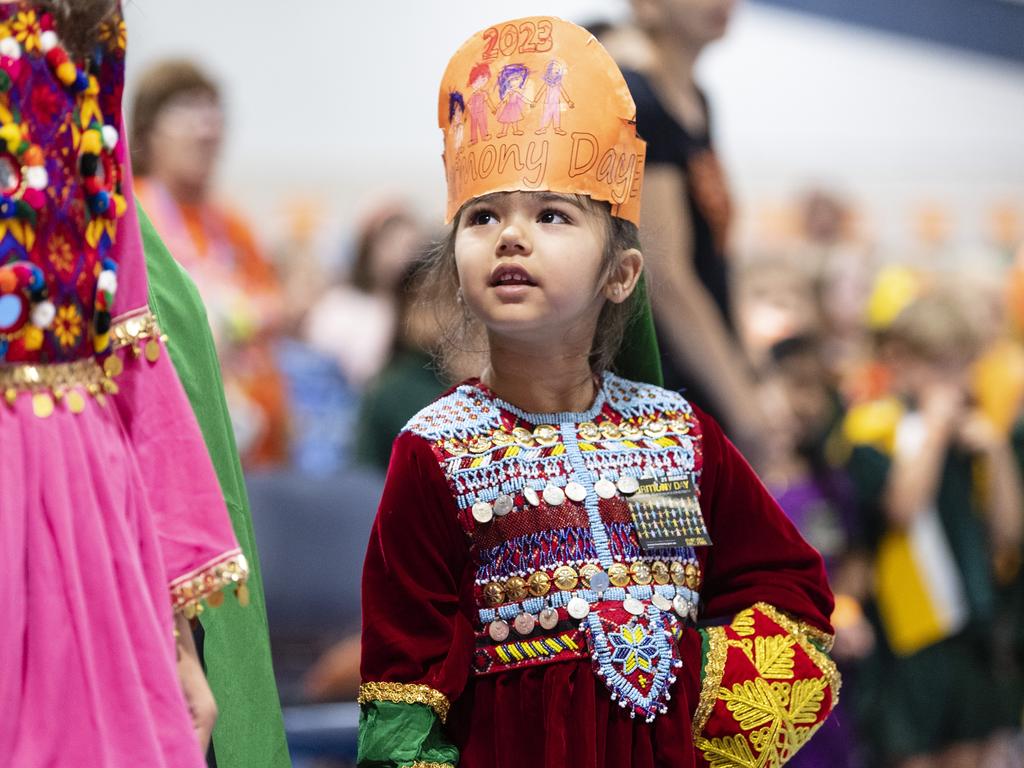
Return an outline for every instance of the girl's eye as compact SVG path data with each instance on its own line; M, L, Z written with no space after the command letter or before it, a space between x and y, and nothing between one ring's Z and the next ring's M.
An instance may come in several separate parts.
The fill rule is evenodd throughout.
M572 223L570 217L566 214L560 211L552 209L547 209L541 213L538 219L539 222L545 224L568 224Z
M496 216L490 210L483 209L471 213L469 220L469 224L472 226L486 225L496 221Z

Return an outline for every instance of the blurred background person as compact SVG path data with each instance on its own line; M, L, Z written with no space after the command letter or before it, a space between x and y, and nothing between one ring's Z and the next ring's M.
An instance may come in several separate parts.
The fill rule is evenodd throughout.
M354 256L346 278L338 281L323 293L311 308L303 323L303 334L309 345L334 359L348 384L358 393L380 372L392 351L398 326L398 304L399 286L409 266L421 252L425 238L415 215L405 202L389 201L370 208L356 228Z
M439 396L447 387L439 362L435 360L442 338L442 326L437 315L445 309L437 307L422 295L423 272L421 260L410 265L402 279L394 288L397 313L397 330L390 355L380 372L370 383L362 397L355 443L356 459L385 472L390 459L392 443L411 417Z
M231 419L245 467L279 464L287 459L288 405L284 384L271 346L283 317L284 307L277 278L244 218L213 198L213 180L223 143L225 118L220 90L211 78L190 60L170 59L152 65L137 83L131 122L133 162L137 173L139 198L176 260L189 272L203 296L224 374Z
M666 388L686 390L687 396L723 421L729 434L755 462L764 456L765 417L759 407L752 375L734 335L727 254L732 206L727 180L714 149L708 101L694 79L696 61L706 46L724 36L736 0L633 0L637 31L605 30L636 102L638 132L647 143L642 229L645 233L645 250Z
M1020 721L1019 703L1003 692L1006 670L994 668L995 627L998 611L994 563L1000 549L1021 547L1022 484L1010 442L972 401L969 370L983 349L985 335L958 293L938 279L904 305L880 335L879 355L889 371L890 396L886 401L860 404L851 410L844 430L855 446L849 465L873 557L875 613L879 642L865 670L863 707L868 728L865 732L886 765L909 767L981 765L1003 730Z
M820 314L822 350L829 369L835 375L846 377L859 368L870 355L870 337L865 326L863 313L877 269L876 254L856 228L854 207L840 194L825 187L813 187L799 196L797 204L799 230L792 248L795 263L813 281L818 313Z
M836 632L833 655L843 675L843 695L833 715L788 765L794 768L850 768L868 765L859 746L859 734L853 706L860 663L874 646L874 631L862 610L870 585L868 563L863 548L861 528L853 485L845 467L849 452L841 432L844 409L836 383L827 367L821 340L810 331L778 340L769 349L761 369L763 376L761 389L766 409L775 415L763 478L774 497L807 541L822 554L837 604L831 620Z

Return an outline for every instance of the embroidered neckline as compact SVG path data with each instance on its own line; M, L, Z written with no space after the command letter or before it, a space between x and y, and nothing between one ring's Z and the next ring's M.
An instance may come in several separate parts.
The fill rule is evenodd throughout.
M593 420L603 409L607 401L606 388L607 378L603 374L598 377L594 401L590 408L584 411L538 412L530 412L502 399L496 395L490 387L478 378L467 379L463 384L481 393L500 409L509 413L526 422L534 424L559 424L584 422Z

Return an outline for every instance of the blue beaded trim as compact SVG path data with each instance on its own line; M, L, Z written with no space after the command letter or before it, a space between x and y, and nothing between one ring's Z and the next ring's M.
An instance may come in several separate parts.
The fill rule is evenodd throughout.
M591 532L600 563L606 571L614 561L610 548L608 534L599 511L599 498L594 488L594 483L578 444L577 431L577 422L561 424L561 430L566 455L573 470L572 479L581 484L586 490L585 507L590 522Z
M575 412L530 413L500 399L493 398L499 408L513 414L518 418L534 425L549 424L554 425L575 424L586 421L592 421L602 410L606 401L605 388L603 382L599 387L593 404L587 411ZM606 379L612 374L606 374Z

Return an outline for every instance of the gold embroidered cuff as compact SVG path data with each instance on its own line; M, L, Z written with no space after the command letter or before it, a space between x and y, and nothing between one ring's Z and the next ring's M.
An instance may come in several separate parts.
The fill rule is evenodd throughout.
M223 603L223 589L236 584L236 595L241 605L248 605L248 590L246 584L249 573L247 561L241 550L234 550L219 557L200 568L173 581L170 586L172 603L175 611L183 613L190 620L203 611L203 600L213 608Z
M834 662L826 653L832 649L834 637L805 623L795 619L766 603L756 603L753 607L765 614L793 636L814 664L822 671L832 687L833 694L837 700L841 685L841 677Z
M431 708L443 724L446 720L450 707L449 699L440 692L428 686L420 684L406 684L383 682L371 682L360 685L357 701L360 705L376 701L411 704L422 704Z
M707 658L703 668L703 676L699 700L692 723L694 738L698 737L703 731L710 717L718 697L719 691L724 674L728 651L728 645L724 627L710 627L705 630L707 635L708 649Z

